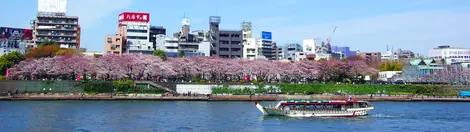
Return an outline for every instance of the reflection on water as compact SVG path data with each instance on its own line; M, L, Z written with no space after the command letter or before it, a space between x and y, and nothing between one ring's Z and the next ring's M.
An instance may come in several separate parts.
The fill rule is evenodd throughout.
M259 115L258 120L263 121L275 120L280 121L294 121L298 120L307 121L317 121L321 122L328 121L326 122L333 121L343 121L360 122L371 121L371 117L364 116L358 117L297 117L279 116L260 116Z
M78 132L101 131L204 131L228 131L232 132L247 131L267 131L271 132L282 131L368 131L381 131L465 131L470 121L470 103L448 103L426 102L374 102L375 110L371 111L368 116L358 117L323 117L295 118L283 116L263 116L255 107L252 102L234 102L180 101L0 101L0 117L1 131L69 131Z

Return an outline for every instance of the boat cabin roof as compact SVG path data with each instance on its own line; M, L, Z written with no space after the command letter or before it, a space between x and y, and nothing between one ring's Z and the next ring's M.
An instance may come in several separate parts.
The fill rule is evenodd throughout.
M341 100L282 100L281 103L343 103L358 102L366 102L364 101L359 101L351 100L353 101Z

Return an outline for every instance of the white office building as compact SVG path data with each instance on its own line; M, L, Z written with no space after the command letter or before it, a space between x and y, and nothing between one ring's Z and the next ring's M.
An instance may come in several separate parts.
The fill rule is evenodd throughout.
M316 45L315 44L315 40L313 39L306 39L302 41L304 42L302 44L303 50L303 52L307 54L315 54Z
M463 48L451 47L449 45L445 45L443 46L439 46L436 48L431 49L429 52L429 57L435 59L444 59L447 64L455 63L460 62L470 62L470 49L467 48Z
M164 43L165 48L164 51L167 52L178 52L178 46L179 48L178 39L174 38L165 38Z
M258 47L257 40L254 38L247 38L243 45L243 58L248 59L254 59L258 58Z
M391 50L387 50L387 51L381 53L381 60L387 60L394 61L399 59L399 56Z
M121 27L125 27L127 31L126 30L127 44L127 52L130 53L142 53L149 54L153 53L153 46L149 41L149 37L148 39L149 34L149 30L150 26L149 23L137 22L123 22Z
M242 22L241 24L241 28L243 36L243 58L248 59L254 59L259 58L259 52L258 40L252 36L252 23L250 22Z
M321 47L321 43L322 43L321 39L317 39L319 38L315 39L304 39L302 44L303 50L304 53L307 54L316 54L318 49Z

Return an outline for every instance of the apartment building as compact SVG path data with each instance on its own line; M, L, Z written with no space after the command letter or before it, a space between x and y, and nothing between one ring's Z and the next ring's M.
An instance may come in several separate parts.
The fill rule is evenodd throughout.
M80 26L78 22L78 17L74 16L65 16L65 14L58 14L51 15L53 14L37 14L36 19L32 22L33 32L33 42L27 47L36 47L46 40L54 41L59 44L61 48L73 48L80 49Z
M209 19L209 23L210 29L209 33L211 52L211 56L214 56L220 58L241 58L243 55L243 42L242 44L243 38L243 34L242 30L221 30L219 29L219 25L221 21L220 16L211 16Z
M288 59L286 60L292 61L296 60L296 53L299 52L303 52L303 49L301 45L297 43L289 43L285 45L283 51L284 49L285 54L284 59Z

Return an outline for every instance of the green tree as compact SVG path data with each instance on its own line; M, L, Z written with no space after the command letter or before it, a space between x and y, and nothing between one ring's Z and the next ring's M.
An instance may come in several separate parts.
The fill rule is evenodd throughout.
M393 71L402 71L403 63L398 61L394 62L393 63Z
M0 75L5 75L6 73L6 69L13 67L16 64L20 63L21 61L25 60L24 56L21 53L17 52L12 52L7 54L6 54L0 57Z
M167 57L163 50L155 50L153 53L154 56L158 56L164 61L168 60L167 59Z
M388 60L384 61L386 62L381 62L379 63L380 71L401 71L403 66L403 63L398 61L394 61L392 62Z
M47 46L57 44L57 43L51 40L44 40L41 44L41 46Z
M185 55L184 51L183 50L179 50L178 53L179 58L180 57L184 57Z

